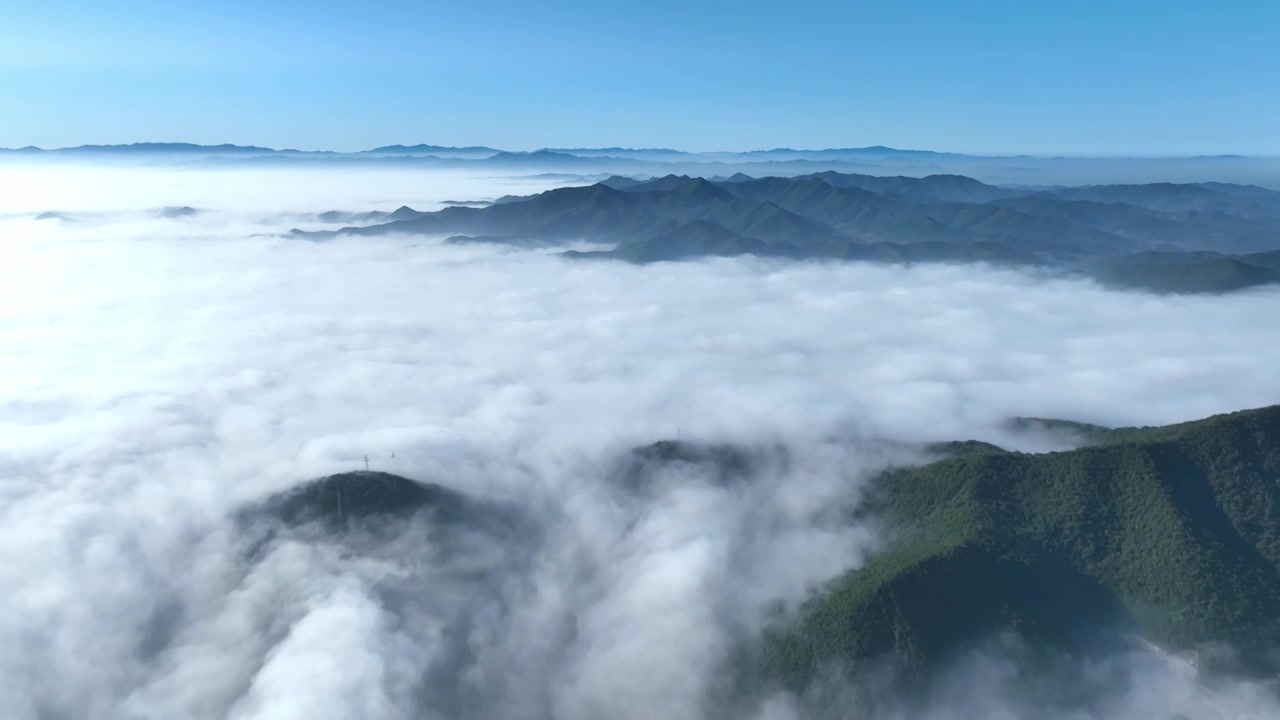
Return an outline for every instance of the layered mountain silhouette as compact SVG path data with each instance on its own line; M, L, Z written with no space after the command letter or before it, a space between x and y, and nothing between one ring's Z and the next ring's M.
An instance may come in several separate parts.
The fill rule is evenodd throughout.
M561 188L531 196L503 198L487 207L450 207L437 212L416 212L405 207L382 223L309 234L314 237L400 233L482 237L489 241L545 245L584 240L610 244L612 249L565 254L576 259L617 259L640 263L714 256L756 255L769 257L896 262L980 262L1060 268L1090 275L1108 284L1165 292L1221 292L1280 281L1280 193L1260 187L1219 183L1094 186L1035 190L993 186L965 176L885 177L827 171L803 176L754 178L739 174L719 180L673 174L644 181L619 175L591 185Z
M165 142L43 148L38 147L0 148L0 162L45 161L152 165L174 163L185 166L222 167L391 168L497 170L542 176L557 175L574 182L593 182L613 174L637 174L648 178L678 173L721 179L739 175L788 176L834 171L884 176L935 173L978 177L985 181L1026 187L1092 183L1198 182L1208 179L1275 186L1277 166L1273 158L1210 156L1147 158L1098 158L979 155L893 148L881 146L817 149L778 148L743 152L717 151L691 152L665 148L550 148L520 150L479 145L396 144L355 151L314 150L225 144L211 145Z
M485 146L472 146L460 147L420 144L408 146L401 144L376 147L362 152L364 154L393 155L420 155L455 156L491 156L501 151Z

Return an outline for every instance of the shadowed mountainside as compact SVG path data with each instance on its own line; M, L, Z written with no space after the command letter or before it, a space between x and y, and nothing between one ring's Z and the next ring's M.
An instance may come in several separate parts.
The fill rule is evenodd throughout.
M863 567L829 584L793 617L770 629L762 662L768 674L793 689L806 686L825 665L846 666L890 656L915 673L933 667L970 642L999 633L1014 633L1035 647L1070 648L1094 642L1107 630L1134 632L1172 650L1198 651L1201 664L1274 674L1280 661L1272 652L1280 643L1280 449L1280 406L1165 427L1110 430L1080 425L1092 444L1073 451L1039 454L1007 452L986 444L956 444L949 458L921 467L889 472L878 480L874 499L864 511L892 527L896 539Z

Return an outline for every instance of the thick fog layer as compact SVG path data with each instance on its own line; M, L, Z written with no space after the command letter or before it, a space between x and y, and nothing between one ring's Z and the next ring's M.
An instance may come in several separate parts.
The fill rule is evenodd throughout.
M1035 450L1062 438L1007 437L1000 424L1010 416L1058 417L1110 425L1161 424L1280 401L1280 290L1202 297L1159 297L981 266L893 266L722 260L646 266L564 261L553 254L409 237L304 242L277 236L325 211L439 207L438 203L547 188L511 179L393 173L6 169L0 204L0 506L0 706L7 717L291 717L694 718L724 715L723 667L735 643L877 548L876 527L841 520L875 470L911 456L903 444L972 437ZM276 492L320 475L362 468L435 482L519 512L513 535L469 537L446 549L420 524L380 544L287 537L253 548L235 514ZM1096 670L1111 682L1086 716L1261 717L1275 707L1255 685L1204 686L1187 665L1150 649ZM641 491L613 481L628 448L675 437L753 447L763 459L756 477L731 485L698 474L661 475ZM928 717L1032 717L1045 709L1006 693L1004 660L987 654L960 669L926 710ZM778 718L803 715L807 701L776 694L743 711ZM880 704L887 716L917 713L890 697Z

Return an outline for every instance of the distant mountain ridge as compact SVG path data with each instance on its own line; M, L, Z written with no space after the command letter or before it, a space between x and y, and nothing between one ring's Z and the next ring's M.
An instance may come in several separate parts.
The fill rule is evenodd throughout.
M141 142L126 144L86 145L45 149L33 145L20 148L0 148L0 152L47 153L159 153L180 154L204 152L209 153L264 153L297 152L290 150L281 150L257 146L246 146L231 144L205 145L176 142Z
M631 148L616 146L607 147L541 148L526 151L501 149L488 146L449 146L420 143L415 145L394 144L348 153L441 152L454 152L467 151L497 153L502 152L518 152L523 153L550 152L570 154L579 153L609 153L740 155L801 154L810 153L840 153L950 155L954 154L917 150L901 150L884 146L874 146L859 148L838 148L811 150L795 150L788 148L742 151L708 151L697 153L670 148ZM303 151L227 143L211 145L181 142L136 142L113 144L90 144L52 148L29 146L18 148L6 148L0 147L0 151L33 151L56 152L79 151L112 151L181 152L204 151L229 152L308 152L341 153L343 151L325 150Z
M874 146L847 148L801 149L787 148L783 147L770 149L745 151L744 155L795 155L818 154L853 154L878 155L893 154L927 156L948 156L957 154L925 150L918 150L902 149L879 145Z
M880 176L825 171L801 176L754 178L740 174L721 180L674 174L645 180L616 176L591 185L561 188L526 197L504 198L486 207L451 207L434 213L401 212L394 222L297 235L316 238L400 233L484 237L489 241L547 245L583 240L610 243L613 249L565 253L575 259L619 259L634 262L672 261L699 257L749 255L786 258L896 262L980 262L1062 269L1091 276L1111 285L1167 292L1224 292L1280 281L1280 193L1259 187L1218 183L1061 187L1039 190L999 187L962 175Z
M137 142L113 144L90 144L49 148L30 146L18 148L0 148L0 152L136 152L177 153L200 152L229 153L274 153L295 152L341 154L396 153L453 153L466 152L495 154L503 152L525 154L546 152L562 154L594 154L613 153L622 154L747 155L812 154L818 153L839 154L884 154L955 155L931 151L901 150L880 146L861 148L806 150L795 150L780 148L767 150L690 152L671 148L630 148L617 146L593 148L586 147L566 148L538 148L530 150L509 150L487 146L452 146L421 143L412 145L395 144L354 151L280 149L262 146L225 143L213 145L181 142Z
M409 146L397 144L393 145L377 147L369 150L359 151L365 153L392 153L441 152L468 152L499 153L497 149L485 146L476 146L458 147L421 144Z
M836 148L797 149L785 147L737 151L725 150L691 151L664 147L634 148L619 146L597 147L548 147L525 150L507 149L488 146L454 146L423 143L384 145L362 150L342 151L327 149L306 150L226 143L214 144L144 141L135 143L90 144L46 148L32 145L14 148L0 147L0 153L141 153L174 154L206 153L215 154L301 154L350 156L373 155L410 155L433 154L448 156L509 153L526 155L544 152L585 156L614 155L623 157L664 156L679 156L710 159L731 157L754 158L804 158L827 159L838 157L882 158L887 156L910 157L925 159L967 158L984 160L1051 159L1085 159L1021 154L973 154L928 150L896 148L882 145ZM1165 159L1210 160L1232 160L1249 159L1242 155L1193 155L1189 156L1171 156Z
M825 171L879 175L911 175L950 174L974 177L990 183L1028 187L1166 181L1187 183L1213 181L1260 184L1280 189L1280 157L1208 156L1145 158L1098 158L987 154L981 155L923 149L904 149L880 145L813 149L779 148L738 151L692 151L666 147L549 147L525 149L476 145L454 146L431 143L388 144L349 151L311 150L250 145L143 142L139 143L49 148L0 148L0 162L68 161L121 164L139 163L151 165L174 163L190 166L369 167L532 170L588 175L637 174L654 177L675 173L721 179L740 173L757 176L805 175ZM550 162L533 162L540 157Z

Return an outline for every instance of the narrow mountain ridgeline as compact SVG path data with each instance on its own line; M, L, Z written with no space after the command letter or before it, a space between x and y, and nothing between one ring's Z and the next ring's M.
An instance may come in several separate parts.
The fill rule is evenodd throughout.
M294 231L295 236L317 238L404 233L480 238L495 242L550 246L576 240L607 243L611 249L565 252L574 259L614 259L643 263L713 256L754 255L768 257L889 262L973 262L1054 268L1090 276L1109 285L1162 292L1223 292L1280 281L1280 193L1259 187L1219 183L1094 186L1035 190L992 186L965 176L883 177L827 171L803 176L753 178L740 174L717 180L675 174L647 180L616 176L592 185L561 188L526 197L507 197L484 207L453 206L436 212L418 212L405 207L389 217L364 216L371 224L315 233Z
M1010 453L985 443L952 443L938 450L947 458L926 466L889 472L878 479L873 501L862 511L884 523L895 539L867 564L826 586L792 618L779 621L767 634L760 662L764 673L790 688L801 689L826 669L891 658L910 673L921 675L981 639L1011 633L1032 649L1080 650L1129 636L1138 636L1169 650L1195 653L1202 667L1271 674L1280 666L1280 491L1280 405L1165 427L1110 430L1087 425L1057 425L1079 431L1091 444L1073 451L1039 454ZM1026 425L1055 421L1019 420Z

